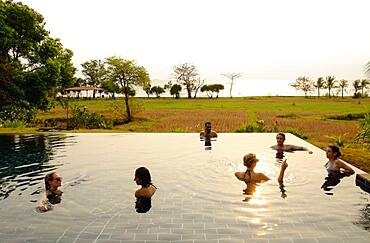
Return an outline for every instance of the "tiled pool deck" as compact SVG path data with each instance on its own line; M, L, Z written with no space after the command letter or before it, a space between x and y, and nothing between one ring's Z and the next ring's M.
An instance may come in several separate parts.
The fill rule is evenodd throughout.
M287 142L307 146L314 154L299 152L287 155L289 166L287 172L286 187L288 196L285 200L280 197L279 190L274 182L260 186L255 195L255 200L248 203L242 201L243 197L241 191L245 186L233 177L232 172L241 162L242 155L246 152L256 152L261 161L266 160L274 153L257 151L259 147L271 144L267 141L274 141L274 134L252 134L248 135L220 134L219 140L213 143L212 151L205 151L198 139L195 145L190 142L198 137L192 134L178 135L169 134L151 135L140 134L100 135L77 135L73 144L64 148L57 160L64 165L59 169L65 179L77 171L87 173L89 179L80 185L66 188L62 203L51 212L40 214L33 211L34 205L29 203L29 195L13 195L0 202L0 242L125 242L142 243L181 242L186 243L293 242L314 242L318 243L331 242L370 242L370 195L356 187L354 182L355 176L346 178L335 188L333 196L325 195L320 188L326 173L321 165L326 161L324 152L291 135L287 135ZM132 194L137 187L132 181L133 169L141 165L138 161L153 161L150 165L154 182L159 188L154 198L152 210L145 214L137 214L134 209ZM91 156L95 158L95 162L82 162ZM184 161L195 168L188 170L184 166ZM128 163L117 168L113 166L123 161ZM112 161L105 164L96 165L104 159ZM169 163L158 164L165 158ZM307 169L312 167L316 168L313 173ZM183 151L176 150L180 143ZM160 156L153 156L155 150ZM239 141L247 141L244 145Z

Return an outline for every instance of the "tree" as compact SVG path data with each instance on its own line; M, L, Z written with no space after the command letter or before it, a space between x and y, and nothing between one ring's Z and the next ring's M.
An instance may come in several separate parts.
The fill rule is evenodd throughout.
M222 91L224 88L225 87L221 84L210 84L208 85L203 85L201 89L201 92L207 92L207 95L210 99L211 98L213 97L213 93L216 92L217 94L216 98L218 98L218 95L221 89Z
M360 97L360 94L356 93L360 90L361 90L361 81L359 80L355 80L352 84L354 89L354 93L353 97Z
M316 87L318 92L318 97L320 97L320 89L325 87L324 77L323 79L323 77L319 77L314 85L315 89Z
M180 93L182 89L182 88L179 84L175 84L171 87L170 92L170 94L174 96L175 96L176 99L180 98Z
M369 81L365 79L362 79L360 84L361 88L361 96L364 97L365 97L364 93L364 89L367 89L367 87L369 83Z
M306 97L307 97L307 93L311 92L314 88L314 84L312 80L305 76L301 76L296 79L295 82L291 83L290 85L298 91L300 90L304 92L305 96Z
M101 87L105 79L106 70L105 69L104 64L105 63L100 60L90 60L81 64L82 68L82 72L85 77L86 84L89 86L96 87ZM93 93L93 97L94 99L96 93L94 89Z
M196 98L198 90L199 90L204 83L205 81L205 79L201 79L199 76L194 85L194 90L195 90L194 94L194 98Z
M178 83L185 86L186 90L188 94L188 98L192 98L191 95L192 92L195 88L195 84L198 73L196 66L192 64L186 63L182 64L180 64L174 67L174 75Z
M149 75L145 68L137 65L134 61L130 60L122 59L121 57L114 56L106 58L107 70L107 75L108 79L109 79L120 87L120 92L124 93L125 99L127 122L132 121L132 117L129 105L129 96L133 94L135 86L143 86L149 79Z
M158 99L160 97L160 93L161 94L165 92L164 88L163 88L159 86L153 86L150 91L150 92L155 94Z
M343 79L339 81L339 86L341 89L341 95L343 99L343 94L345 90L346 87L348 87L348 81Z
M150 90L151 92L151 83L149 79L143 83L142 88L145 92L145 94L146 92L148 99L151 93Z
M329 98L331 97L331 89L335 88L336 87L335 85L337 81L335 80L335 76L327 76L325 82L325 86L328 90Z
M45 24L43 16L27 6L20 3L15 3L11 1L0 1L0 91L0 110L3 110L10 106L16 106L28 109L36 108L45 110L49 108L50 101L49 97L54 96L57 92L62 90L75 82L74 74L76 70L73 65L71 59L73 55L72 50L64 49L59 39L54 39L50 37L48 32L45 28Z
M113 99L114 98L115 100L115 93L119 93L120 92L120 88L119 85L111 80L105 80L101 85L101 86L106 92L111 93Z
M242 73L229 73L225 74L220 74L230 79L231 83L230 84L230 98L232 98L232 89L234 84L234 80L241 77L242 75Z

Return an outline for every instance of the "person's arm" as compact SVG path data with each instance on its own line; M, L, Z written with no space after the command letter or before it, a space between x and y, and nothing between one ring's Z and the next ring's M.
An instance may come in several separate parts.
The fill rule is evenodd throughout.
M293 145L287 145L289 146L289 150L296 151L308 151L308 149L306 147Z
M350 175L354 174L355 173L354 170L343 162L338 160L337 163L339 167L339 169L343 169L344 173L346 173Z
M235 172L235 174L234 174L237 178L238 179L242 181L246 180L245 179L244 177L245 173L243 172Z
M266 176L266 175L262 173L258 173L258 181L261 182L270 180L270 178Z
M288 163L287 165L286 160L284 160L281 166L279 174L278 179L277 179L279 183L282 183L283 181L285 171L288 166Z

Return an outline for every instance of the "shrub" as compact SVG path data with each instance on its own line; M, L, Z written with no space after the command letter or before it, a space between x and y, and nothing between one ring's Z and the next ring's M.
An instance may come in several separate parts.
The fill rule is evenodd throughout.
M293 113L287 113L289 114L278 115L275 117L282 118L294 118L294 119L299 117L297 114Z
M262 132L267 132L267 131L266 127L261 125L247 124L246 126L235 130L235 132L240 133L245 133Z
M12 121L16 120L20 121L24 121L24 124L35 121L36 113L37 110L34 108L30 108L26 106L20 106L23 104L17 105L19 104L16 104L12 105L4 106L0 107L0 119L4 121Z
M107 125L102 115L100 115L94 112L87 112L84 108L84 111L81 111L80 107L76 106L75 105L72 109L72 116L69 120L69 124L70 128L76 129L81 128L93 129L96 128L108 128L113 126L113 122L109 123L109 125Z
M10 120L0 121L0 127L7 128L24 128L28 125L27 124L25 121L19 120L15 119L17 120Z
M343 120L356 120L361 119L365 117L365 113L347 113L349 114L335 115L331 115L327 116L328 119Z
M338 146L339 147L345 147L345 143L346 137L347 134L340 134L342 135L334 136L327 136L332 139L333 139L334 144Z
M355 142L362 142L368 144L370 148L370 114L366 114L364 119L359 120L359 124L362 130L357 134L355 138Z

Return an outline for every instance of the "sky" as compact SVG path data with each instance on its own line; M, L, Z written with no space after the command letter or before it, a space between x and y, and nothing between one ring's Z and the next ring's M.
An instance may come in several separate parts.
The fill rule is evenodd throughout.
M161 84L173 78L173 67L182 63L191 63L197 66L201 78L206 79L206 83L221 83L225 85L225 90L221 95L229 96L229 80L220 74L225 73L242 73L242 77L236 80L232 96L267 95L300 95L289 85L299 76L307 76L314 80L321 76L334 75L338 80L343 79L352 80L364 78L363 67L370 59L370 22L369 18L370 0L205 0L45 0L21 0L26 4L43 15L46 23L46 28L52 36L60 38L63 45L74 52L73 63L81 71L81 63L94 59L102 59L114 55L135 60L137 64L146 68L154 85Z

